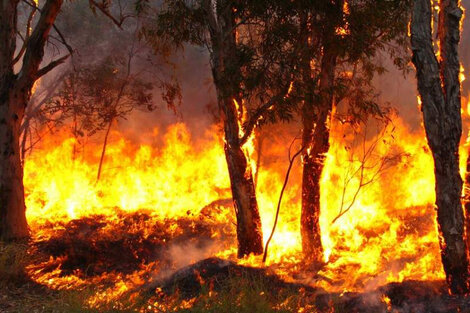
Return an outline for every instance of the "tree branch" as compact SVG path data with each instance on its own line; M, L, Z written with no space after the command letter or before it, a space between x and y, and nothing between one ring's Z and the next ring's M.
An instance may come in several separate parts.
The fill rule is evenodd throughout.
M23 37L22 37L20 32L18 30L18 33L23 40L23 44L20 50L17 55L13 60L13 65L17 63L25 53L26 49L27 42L30 36L31 30L30 32L31 27L31 23L36 11L37 11L37 7L32 7L32 9L28 18L26 25L26 30L24 39Z
M251 134L263 115L265 113L271 108L273 107L277 99L279 98L275 97L277 98L273 98L269 101L258 108L251 117L245 124L243 127L244 134L243 135L240 139L240 144L241 146L245 144L251 135Z
M123 17L122 12L120 18L119 16L119 20L112 15L109 10L107 5L104 1L101 3L99 3L94 0L89 0L90 6L98 8L101 12L113 22L118 28L122 29L122 25L125 20L131 16L124 16Z
M38 70L43 58L44 52L44 48L48 38L50 30L53 25L62 5L63 0L48 0L43 7L40 18L27 42L25 54L23 58L23 64L18 79L20 88L31 88L38 75Z
M65 38L61 32L55 24L53 24L53 27L56 32L59 36L61 40L61 43L66 47L70 54L71 56L74 52L74 51L72 47L68 44Z
M60 40L59 41L66 47L70 54L73 54L73 49L67 42L61 31L59 29L54 23L53 26L53 27L56 32L59 36ZM33 9L33 13L36 10L42 13L42 11L41 9L37 7L35 3L30 3L29 1L25 0L23 0L23 2L29 5ZM28 30L30 27L30 25L28 25Z
M49 63L49 64L38 70L36 77L36 79L41 77L43 76L52 70L59 65L65 62L67 58L71 55L69 54L60 58Z

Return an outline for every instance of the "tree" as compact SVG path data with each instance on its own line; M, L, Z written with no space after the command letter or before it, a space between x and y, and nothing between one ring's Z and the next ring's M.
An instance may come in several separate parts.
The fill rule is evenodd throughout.
M338 17L342 16L343 1L339 1L335 4L337 12L332 24L324 28L321 40L323 47L320 69L317 78L312 74L311 59L308 55L302 59L303 63L301 69L302 77L310 89L304 96L302 110L302 145L305 149L302 157L303 163L301 228L302 246L305 259L312 262L320 263L324 260L319 222L320 210L320 182L325 158L329 148L329 135L328 122L333 106L333 90L338 51L335 51L334 34ZM307 47L313 39L308 35L303 37ZM313 91L318 88L318 98L315 102ZM302 26L308 31L308 25ZM311 49L317 49L317 47L310 46ZM308 14L306 20L312 15Z
M450 291L454 294L464 294L469 292L469 282L467 244L464 239L464 217L461 200L462 186L462 179L459 172L459 145L462 131L460 82L459 80L460 66L458 54L458 46L460 39L460 23L463 13L458 0L445 0L439 1L439 19L437 31L439 47L439 56L436 56L433 45L432 10L431 0L414 0L411 24L411 43L414 63L417 74L418 88L427 140L433 156L434 164L437 215L442 261Z
M0 4L0 237L5 240L20 239L28 236L28 228L25 215L25 207L23 177L23 170L21 165L19 139L20 135L20 127L33 85L37 79L44 75L65 61L66 57L60 58L40 68L44 53L44 48L49 36L50 31L62 5L63 0L47 0L40 12L40 16L33 30L24 41L23 46L17 51L18 30L17 26L19 5L19 0L8 1L2 0ZM22 59L22 64L19 71L15 73L15 64Z
M302 145L305 149L302 156L303 166L301 227L302 245L305 260L311 263L323 263L323 253L319 223L320 209L320 182L326 156L329 150L330 122L332 118L341 118L344 123L365 123L369 115L383 119L387 112L377 104L377 93L372 85L372 80L375 74L383 73L385 69L376 58L378 52L387 52L393 59L396 66L403 67L406 63L403 56L406 44L408 1L340 1L294 2L293 14L297 17L297 34L292 35L306 48L299 50L298 63L299 74L294 84L293 96L300 104L299 109L302 120ZM341 106L347 108L345 114L333 116L332 112Z
M111 128L114 122L125 118L135 109L154 110L154 105L152 99L154 87L152 82L145 80L140 73L132 69L133 65L133 59L137 56L136 51L130 49L127 56L119 53L107 57L96 64L78 66L64 77L60 88L36 113L36 119L40 120L41 124L49 123L49 127L54 129L63 124L72 124L72 134L78 139L86 135L90 136L101 131L105 131L101 156L97 173L97 181L99 181L106 151L107 143Z
M0 238L6 240L13 240L28 237L29 233L25 213L25 206L22 163L21 158L20 140L21 126L34 84L38 79L50 72L65 61L73 51L66 41L63 35L54 24L63 4L63 0L46 0L41 8L34 2L14 0L1 0L0 5ZM66 55L60 57L41 67L46 46L50 38L63 45L67 51ZM110 15L108 1L90 1L90 7L98 9L106 15ZM23 10L27 20L20 20L20 14ZM17 42L22 42L21 47L17 47ZM55 31L55 35L51 35L51 30ZM21 21L24 27L19 26ZM58 47L54 42L53 46Z
M230 178L235 209L237 214L237 235L239 246L238 255L243 256L252 253L260 255L263 251L261 225L261 220L259 215L252 172L245 153L242 149L241 136L239 127L240 113L244 100L240 97L240 82L236 80L241 76L241 68L233 63L237 58L236 54L238 50L235 26L237 22L233 5L222 7L210 1L205 1L204 8L207 14L212 48L211 59L214 82L217 88L218 105L223 123L225 136L225 152Z
M74 159L81 143L85 143L84 137L104 131L104 140L101 160L98 167L97 180L100 176L105 157L107 141L112 125L128 116L134 109L153 110L155 106L152 98L155 86L161 90L161 97L170 109L176 110L179 100L179 90L174 78L168 76L163 63L152 53L151 48L139 41L137 34L140 23L138 18L122 12L116 15L121 17L110 19L98 18L89 7L89 3L73 2L64 7L56 23L61 30L68 35L68 43L75 47L73 61L61 67L60 72L55 75L49 75L48 79L43 79L35 91L27 108L21 129L22 133L21 141L23 160L26 153L32 150L45 134L66 127L77 140L74 144ZM117 6L112 12L118 12L121 7ZM113 26L118 21L119 28Z
M284 54L288 46L279 43L277 34L283 31L274 21L282 17L274 15L275 10L270 1L258 1L208 0L190 1L179 0L164 2L157 15L145 29L144 36L160 51L166 52L171 49L188 43L208 48L214 83L216 90L219 115L223 126L225 144L224 149L228 167L237 222L238 256L242 257L251 254L261 254L263 249L261 225L252 172L245 146L249 141L254 129L263 121L287 116L279 113L287 109L286 101L292 77L291 59Z

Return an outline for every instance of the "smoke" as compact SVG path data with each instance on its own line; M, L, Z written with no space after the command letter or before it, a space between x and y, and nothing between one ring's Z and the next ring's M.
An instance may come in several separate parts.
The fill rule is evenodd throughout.
M140 134L149 132L157 126L161 129L166 129L169 125L179 122L184 122L195 136L200 136L213 122L213 117L208 111L208 106L214 107L216 100L215 92L212 81L208 52L203 48L191 46L186 46L183 51L173 58L176 65L174 69L165 68L164 64L160 63L153 69L155 77L160 72L166 72L173 71L182 87L182 103L178 110L177 114L167 108L160 96L159 90L155 90L154 98L157 109L153 112L134 111L127 119L119 122L119 131L127 133L135 142L146 141ZM108 55L125 49L135 34L136 23L130 19L126 20L123 30L118 29L111 21L98 12L94 14L86 2L66 2L56 24L69 44L75 50L75 54L67 65L63 65L42 80L38 92L43 88L48 88L56 79L60 78L60 74L82 64L90 65L98 62ZM391 104L398 112L412 131L420 130L421 116L417 105L416 94L416 84L414 70L405 76L395 68L387 56L381 56L388 72L375 78L374 83L381 96L379 101L383 104ZM464 21L461 46L461 55L462 63L467 73L470 69L470 21L467 17ZM66 48L58 44L50 44L46 52L44 64L58 56L67 53ZM470 89L470 74L467 74L468 79L463 83L463 95L467 96ZM470 8L470 0L463 0L461 5L465 8ZM147 66L145 58L140 58L140 66ZM284 124L277 127L282 130L286 129ZM152 80L151 74L146 78ZM285 130L291 135L291 130ZM127 10L131 9L130 5Z
M178 269L189 265L195 263L199 261L213 256L221 250L216 240L203 240L205 241L191 242L185 242L178 244L172 244L168 249L167 255L164 257L168 260L170 260L173 268Z

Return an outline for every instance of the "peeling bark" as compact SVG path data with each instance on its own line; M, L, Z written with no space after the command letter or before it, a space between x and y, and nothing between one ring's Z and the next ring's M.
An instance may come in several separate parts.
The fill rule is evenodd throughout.
M460 31L459 27L462 13L457 0L443 0L439 2L440 8L438 32L441 59L439 63L433 49L431 21L432 20L431 0L414 0L413 14L411 25L411 40L414 64L417 72L418 90L421 97L424 125L428 142L433 156L435 167L435 182L437 217L442 261L451 293L456 294L469 293L468 277L469 279L468 266L467 245L464 239L464 217L461 200L462 186L462 180L459 171L459 155L458 150L462 129L459 73L460 67L458 55L458 46L460 39Z

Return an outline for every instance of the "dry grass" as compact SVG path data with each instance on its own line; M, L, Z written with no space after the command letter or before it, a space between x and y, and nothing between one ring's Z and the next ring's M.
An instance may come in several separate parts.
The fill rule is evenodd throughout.
M0 242L0 312L5 313L106 313L159 312L148 310L150 303L154 303L155 295L151 294L141 295L138 299L134 299L135 303L124 310L108 309L97 309L87 308L85 304L89 296L93 294L93 290L79 290L59 291L49 289L30 280L24 269L27 265L34 263L37 257L29 254L27 244L17 243L5 244ZM278 294L270 291L270 286L262 279L256 280L246 277L234 277L229 279L219 291L213 292L207 288L203 289L198 297L193 300L193 307L189 309L184 308L186 299L175 297L167 303L166 310L181 313L197 313L201 312L216 313L252 313L297 312L299 305L299 296L289 292Z

